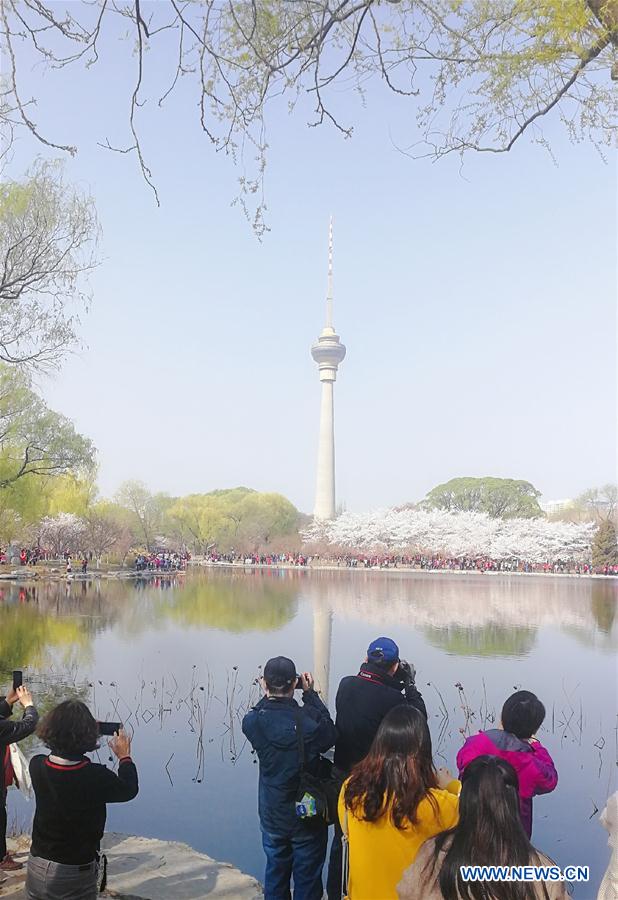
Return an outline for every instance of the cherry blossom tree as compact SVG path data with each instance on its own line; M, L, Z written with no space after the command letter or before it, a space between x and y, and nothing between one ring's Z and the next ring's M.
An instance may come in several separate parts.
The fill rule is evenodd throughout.
M591 546L596 528L594 523L551 522L543 518L501 520L482 513L403 508L399 509L383 509L361 514L347 513L334 520L314 522L301 533L307 543L341 548L347 552L373 552L437 554L453 558L473 557L486 557L498 560L517 559L535 563L569 560L586 561L590 559Z
M83 543L86 536L86 523L76 515L62 512L55 516L44 518L40 523L38 530L38 539L41 546L55 557L60 557L64 552L75 553L83 549Z

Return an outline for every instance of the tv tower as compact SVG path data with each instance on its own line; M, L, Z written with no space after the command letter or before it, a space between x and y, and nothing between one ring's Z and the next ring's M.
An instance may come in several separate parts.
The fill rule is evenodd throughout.
M334 383L336 379L338 367L346 355L346 349L333 327L333 223L331 215L329 225L328 280L326 307L326 323L318 339L311 347L312 357L318 365L321 385L321 403L316 490L314 518L325 520L334 518L336 513L335 490L334 402Z

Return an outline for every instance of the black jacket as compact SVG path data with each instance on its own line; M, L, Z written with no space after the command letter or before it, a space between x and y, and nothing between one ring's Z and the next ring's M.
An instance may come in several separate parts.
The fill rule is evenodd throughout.
M4 797L6 792L4 763L5 759L6 748L9 744L18 742L32 734L35 730L38 720L38 714L34 706L29 706L25 709L21 720L15 721L8 720L12 713L12 706L1 696L0 701L0 798Z
M36 806L33 824L31 852L33 856L68 865L83 865L94 861L105 828L107 803L121 803L132 799L138 794L138 779L136 767L129 756L120 760L117 774L103 766L92 762L85 756L69 765L56 765L48 756L36 755L30 762L30 772L36 800Z
M332 747L335 741L335 727L328 710L315 691L303 692L303 707L299 706L293 698L263 698L243 719L242 730L256 751L260 763L259 780L259 813L262 830L268 833L290 837L305 825L296 815L295 808L296 793L298 789L300 764L296 728L296 715L301 711L305 753L305 767L309 772L314 771L320 754Z
M364 663L357 675L344 677L340 683L336 698L336 723L337 737L335 745L335 766L347 775L355 764L366 756L384 716L394 707L406 703L414 707L427 716L426 708L421 695L414 685L408 686L403 694L403 684L387 674L371 663Z
M17 742L27 737L34 732L38 721L38 714L34 706L28 706L24 711L22 719L17 721L8 721L13 711L11 706L3 696L0 700L0 750L9 744Z

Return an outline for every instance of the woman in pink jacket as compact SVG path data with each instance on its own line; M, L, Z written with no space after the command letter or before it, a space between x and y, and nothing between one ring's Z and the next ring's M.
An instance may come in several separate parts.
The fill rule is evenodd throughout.
M482 755L496 755L512 764L518 776L521 819L528 836L532 835L532 796L552 792L557 785L558 777L552 758L535 736L545 717L545 707L535 694L528 691L517 691L506 700L501 713L501 727L481 732L468 738L457 755L457 764L460 776L471 761Z

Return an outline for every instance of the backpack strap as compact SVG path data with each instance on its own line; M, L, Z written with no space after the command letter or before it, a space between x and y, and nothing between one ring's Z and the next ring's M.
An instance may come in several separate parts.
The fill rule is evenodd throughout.
M303 774L305 767L305 759L304 734L302 724L302 717L301 710L296 706L293 711L294 716L300 764L300 773Z

